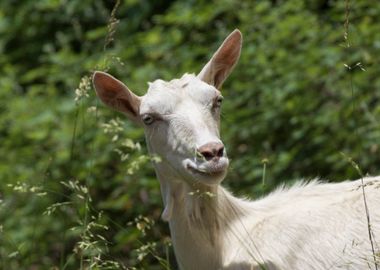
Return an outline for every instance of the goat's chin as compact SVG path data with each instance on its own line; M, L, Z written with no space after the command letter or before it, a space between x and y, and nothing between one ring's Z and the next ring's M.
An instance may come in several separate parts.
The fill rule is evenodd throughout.
M184 160L183 163L186 172L192 180L208 185L215 185L220 183L226 176L229 163L228 157L223 157L216 161L209 161L197 162L193 160L189 159Z

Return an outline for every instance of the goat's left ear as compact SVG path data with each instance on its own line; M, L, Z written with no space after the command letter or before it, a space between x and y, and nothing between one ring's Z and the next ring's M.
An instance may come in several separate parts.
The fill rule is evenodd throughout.
M242 45L242 35L240 31L236 29L225 39L223 43L215 53L208 63L206 64L198 75L198 78L207 83L214 86L219 90L224 81L231 72L234 67L239 59Z

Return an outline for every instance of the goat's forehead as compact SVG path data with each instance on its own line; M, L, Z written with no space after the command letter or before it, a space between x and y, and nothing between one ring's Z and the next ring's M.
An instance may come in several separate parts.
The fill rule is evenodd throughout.
M179 79L175 79L170 81L157 80L149 84L149 88L146 94L143 98L143 101L141 105L141 111L145 111L154 110L160 112L165 113L174 109L176 105L183 102L190 101L201 104L211 100L218 94L218 90L212 86L202 81L193 74L186 74Z

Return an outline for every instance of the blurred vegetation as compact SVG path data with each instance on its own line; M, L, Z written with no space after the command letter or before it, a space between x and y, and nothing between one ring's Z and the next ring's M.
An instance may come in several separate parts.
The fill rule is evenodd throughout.
M91 71L107 70L122 80L138 94L144 94L147 82L160 78L168 80L188 72L197 73L233 28L240 28L245 38L240 62L222 89L225 100L223 111L222 135L232 161L231 170L224 184L236 193L256 197L268 192L281 182L319 177L337 181L358 177L357 173L340 152L353 158L365 173L378 174L380 170L380 78L379 74L380 38L380 3L371 0L351 1L348 10L344 0L273 0L249 1L233 0L205 1L123 0L115 7L114 1L64 0L15 1L2 0L0 6L0 269L120 269L130 267L141 269L163 269L176 268L167 226L159 218L162 206L159 188L144 144L143 131L98 103L90 82ZM265 186L261 183L265 164ZM343 39L346 31L349 39Z

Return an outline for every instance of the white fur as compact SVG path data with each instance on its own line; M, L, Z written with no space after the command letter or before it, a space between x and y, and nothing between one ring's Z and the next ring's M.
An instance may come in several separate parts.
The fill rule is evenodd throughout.
M221 143L219 131L220 111L216 101L221 94L219 90L223 82L239 58L242 39L239 31L234 31L226 40L198 75L185 74L182 78L167 82L160 80L150 83L147 94L142 97L137 97L122 83L106 73L98 72L94 73L94 85L99 96L107 105L123 112L133 121L144 126L147 144L150 153L161 157L161 162L154 163L156 173L161 185L161 191L164 204L163 219L169 222L174 249L178 263L183 270L217 270L259 269L278 270L374 269L374 259L369 239L367 220L362 191L361 180L332 184L313 181L307 184L301 182L290 188L281 187L267 197L254 201L250 201L236 198L220 185L226 174L229 161L225 150L222 156L211 160L202 157L199 147L213 143ZM368 204L375 251L379 254L380 224L380 177L364 178L364 186ZM147 117L152 121L144 122Z
M190 270L227 269L292 269L296 270L315 269L369 269L368 264L373 268L373 258L370 245L365 211L360 181L327 184L314 181L307 184L299 183L290 188L280 188L267 197L252 202L236 198L218 184L209 185L188 176L180 162L191 156L199 138L197 132L214 133L215 137L208 135L209 140L215 140L220 137L210 116L202 112L202 107L191 98L201 98L207 100L215 89L202 83L193 75L186 75L179 80L166 83L159 81L153 82L142 102L142 112L148 105L150 110L160 109L162 114L177 114L172 128L159 127L145 128L150 152L163 156L163 162L154 164L161 184L165 208L162 218L169 222L175 253L181 269ZM380 238L380 178L365 178L365 189L369 206L373 234ZM187 89L178 89L182 84L187 84ZM375 242L377 251L379 242Z

